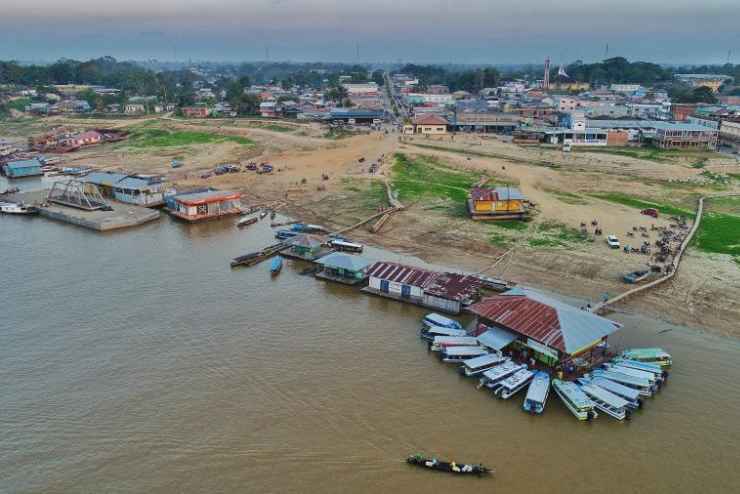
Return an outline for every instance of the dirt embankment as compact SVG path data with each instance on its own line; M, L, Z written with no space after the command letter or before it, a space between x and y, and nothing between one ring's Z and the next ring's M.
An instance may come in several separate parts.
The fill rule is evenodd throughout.
M698 186L677 186L672 182L698 176L704 168L740 174L737 163L719 158L707 159L699 169L690 158L660 161L599 153L571 153L516 146L499 139L460 135L439 140L416 138L401 142L397 134L374 133L336 140L322 138L323 129L313 126L274 130L239 121L125 120L95 122L100 126L157 125L167 129L211 132L248 138L255 144L247 146L226 142L177 147L134 148L123 144L99 146L64 156L76 163L135 172L168 174L179 185L205 185L243 191L245 203L281 202L284 212L306 221L320 223L337 230L375 214L379 206L387 205L380 179L391 178L392 154L398 150L408 155L433 156L448 167L490 177L497 182L515 184L535 204L539 214L525 232L509 231L493 225L472 221L446 208L444 199L426 198L404 201L408 208L397 214L375 235L363 227L351 233L353 238L388 249L405 252L440 265L496 276L593 301L627 289L620 279L624 273L645 266L646 257L607 249L601 236L594 242L567 242L557 247L532 243L530 234L547 224L573 230L596 219L606 235L612 233L623 237L635 227L665 226L670 222L662 216L657 220L640 215L636 209L593 196L600 192L617 192L671 202L681 200L690 209L693 195L702 192ZM740 336L740 266L726 256L710 256L691 249L677 277L668 284L616 308L632 310L726 335ZM271 162L277 171L269 175L242 173L200 178L205 172L222 163L244 163L248 161ZM173 171L169 165L172 158L181 158L186 165ZM370 174L371 163L382 163L378 170ZM498 263L501 254L511 252Z

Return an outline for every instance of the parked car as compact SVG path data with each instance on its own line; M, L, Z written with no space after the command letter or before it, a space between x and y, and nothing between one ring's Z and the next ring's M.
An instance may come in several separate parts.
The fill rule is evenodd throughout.
M641 210L641 214L653 217L654 218L658 218L658 210L654 208L649 208Z
M609 247L613 249L619 249L620 247L620 243L618 239L615 235L608 235L606 239L606 241Z

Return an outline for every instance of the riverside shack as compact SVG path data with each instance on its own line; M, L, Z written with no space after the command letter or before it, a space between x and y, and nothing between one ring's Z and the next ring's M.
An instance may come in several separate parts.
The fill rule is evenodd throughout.
M524 204L525 198L517 187L501 187L490 188L482 187L473 187L470 192L469 196L468 205L472 219L520 219L526 217L527 211Z
M604 358L604 344L609 336L621 328L621 324L562 302L532 289L517 287L502 294L486 298L468 307L467 311L477 316L476 327L483 344L497 350L506 349L513 352L525 354L550 367L564 366L587 367L597 364Z
M10 178L18 178L43 175L43 172L41 168L41 162L37 159L18 160L7 162L2 168L3 174Z
M354 285L361 283L367 278L367 269L370 264L368 260L362 257L335 252L318 259L317 264L321 266L321 271L316 273L316 277L347 284Z
M313 261L319 257L322 251L322 242L315 236L307 234L302 234L294 237L291 241L291 246L288 253L294 257L309 261Z
M180 219L191 222L213 219L231 215L235 215L241 213L241 194L237 192L216 190L210 189L210 190L177 194L166 199L167 208L170 214Z

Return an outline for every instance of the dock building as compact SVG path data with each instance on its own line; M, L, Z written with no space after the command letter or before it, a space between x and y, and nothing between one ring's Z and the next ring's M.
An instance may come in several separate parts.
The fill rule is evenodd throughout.
M37 159L29 159L25 160L19 160L7 162L2 168L3 174L9 178L19 178L43 175L43 172L41 168L41 162Z
M526 352L538 361L548 366L589 366L600 361L604 355L602 344L606 342L608 337L621 328L621 324L562 302L532 289L517 287L502 294L486 298L468 307L467 311L476 316L476 328L494 343L507 342L504 346L513 351Z
M211 189L206 191L190 192L179 194L166 198L167 210L175 217L186 221L193 222L218 218L225 216L240 214L241 210L241 194L237 192L215 190Z
M165 184L161 176L130 175L112 172L94 172L80 179L83 182L95 184L103 196L122 202L147 207L154 207L164 205Z

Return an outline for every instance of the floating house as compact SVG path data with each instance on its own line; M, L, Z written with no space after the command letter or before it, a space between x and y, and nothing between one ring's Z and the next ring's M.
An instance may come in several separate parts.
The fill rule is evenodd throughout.
M235 215L241 213L241 194L237 192L216 190L210 189L210 190L177 194L166 199L167 208L170 213L177 218L192 222L213 219L231 215Z
M11 161L5 164L2 168L3 174L9 178L19 178L43 175L41 162L37 159L29 159L27 160L23 160Z
M477 300L481 284L480 279L474 276L444 272L437 272L392 262L377 262L368 268L369 284L363 291L393 299L408 302L453 314L459 314L463 307L472 303Z
M362 257L335 252L318 259L317 263L323 268L316 275L316 277L329 280L336 281L347 284L354 285L361 283L367 278L367 269L370 264L368 260Z
M291 240L291 246L288 253L295 257L305 260L312 261L320 257L322 249L322 242L315 236L307 234L303 234L297 235Z
M534 290L517 287L502 294L486 298L466 309L477 317L476 327L484 331L478 338L484 346L492 346L499 350L506 348L514 351L523 352L546 365L553 367L560 366L569 367L579 363L590 365L598 363L604 358L603 346L609 335L621 328L621 324L569 305Z
M103 196L122 202L147 207L156 207L164 204L164 196L165 184L161 176L130 175L112 172L94 172L80 179L84 182L95 184Z
M528 212L525 206L525 198L518 188L508 187L494 187L493 188L477 187L472 188L469 195L468 206L470 214L473 219L522 219L526 217Z

